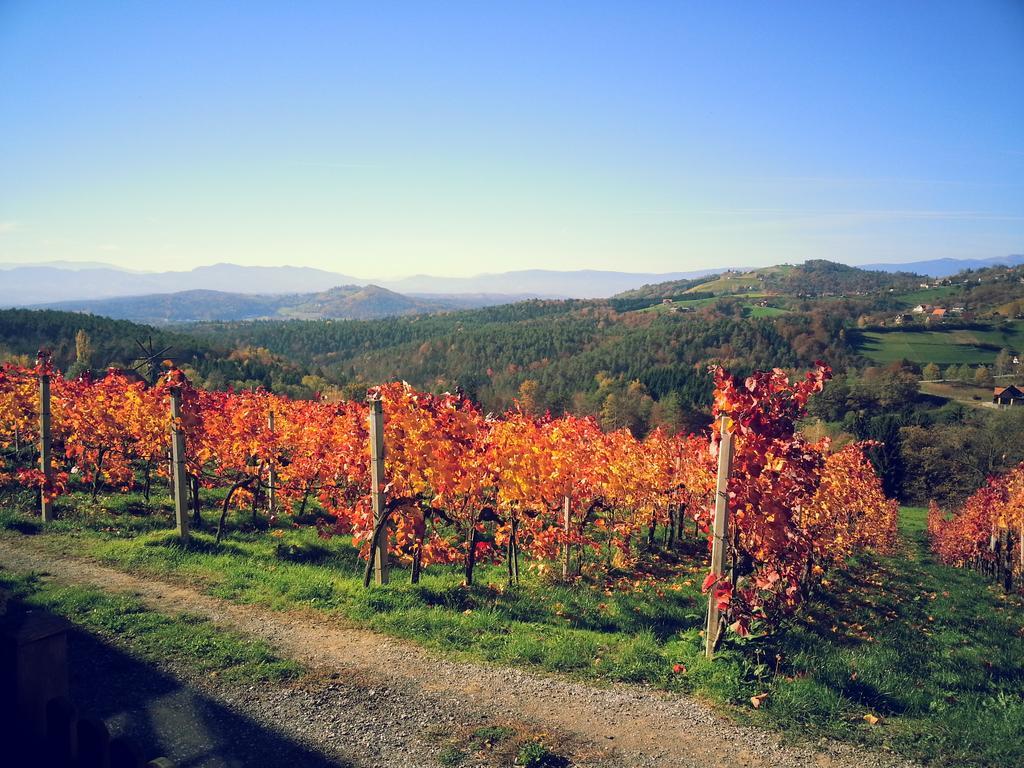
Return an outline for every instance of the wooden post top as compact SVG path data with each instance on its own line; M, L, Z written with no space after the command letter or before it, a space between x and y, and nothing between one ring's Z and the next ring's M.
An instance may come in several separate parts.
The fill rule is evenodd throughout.
M0 635L20 647L51 637L67 633L72 626L69 622L58 616L42 611L29 611L0 617Z

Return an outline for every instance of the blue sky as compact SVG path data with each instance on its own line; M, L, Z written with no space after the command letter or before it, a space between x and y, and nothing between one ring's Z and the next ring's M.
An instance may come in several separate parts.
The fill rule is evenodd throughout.
M670 271L720 265L746 266L827 258L853 263L949 257L991 257L1024 252L1024 2L1009 0L946 2L665 2L367 3L71 2L0 0L0 263L60 259L107 262L140 269L188 268L214 262L309 265L372 278L424 273L456 275L534 267Z

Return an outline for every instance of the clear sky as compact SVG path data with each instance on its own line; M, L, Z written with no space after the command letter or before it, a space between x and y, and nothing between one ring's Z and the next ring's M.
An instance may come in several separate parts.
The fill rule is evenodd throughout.
M54 260L102 261L141 269L187 268L214 262L309 265L372 278L424 273L456 275L534 267L669 271L720 265L759 265L821 257L855 263L950 257L991 257L1024 252L1024 2L1020 0L833 2L431 2L93 2L0 0L0 262Z

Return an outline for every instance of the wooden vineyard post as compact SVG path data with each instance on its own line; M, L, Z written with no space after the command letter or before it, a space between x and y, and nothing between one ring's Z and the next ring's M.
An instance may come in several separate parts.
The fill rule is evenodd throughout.
M189 521L188 496L185 461L185 446L184 433L181 427L181 391L179 387L170 387L170 403L172 450L172 481L175 510L176 528L179 536L183 542L187 542L189 538Z
M388 542L388 534L385 522L386 511L384 467L385 453L382 402L378 396L369 399L369 421L371 472L371 495L374 518L374 539L371 545L375 583L381 585L389 583Z
M53 476L51 449L51 389L50 374L42 373L39 379L39 415L40 433L39 438L40 470L44 477L44 486L40 493L41 502L40 509L42 522L48 522L54 519L53 501L47 498L47 491L51 488Z
M1013 532L1011 528L1007 527L1005 531L1004 548L1004 587L1007 592L1012 592L1014 571L1013 546Z
M563 529L566 539L563 545L563 580L568 580L570 571L570 555L571 551L568 539L571 523L571 500L569 496L565 496L563 503Z
M270 515L274 515L276 511L276 492L277 478L274 460L269 463L268 478L268 510ZM275 416L272 410L268 413L268 429L272 434L275 430Z
M733 448L733 436L726 428L727 419L723 416L720 422L720 438L713 530L711 571L717 582L724 576L724 564L728 535L729 516L728 501L728 482L731 468ZM705 656L712 659L717 644L720 630L720 613L715 596L714 587L709 594L707 621L705 635Z

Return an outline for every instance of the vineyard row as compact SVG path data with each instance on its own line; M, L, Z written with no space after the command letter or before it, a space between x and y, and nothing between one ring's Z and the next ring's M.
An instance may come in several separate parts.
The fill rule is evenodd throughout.
M811 443L795 429L810 396L821 389L830 372L822 365L793 383L780 370L760 372L741 380L714 369L716 423L709 435L670 435L657 429L641 441L626 430L605 433L592 418L536 416L516 409L496 417L458 394L427 394L397 382L372 389L367 402L296 401L264 391L214 392L193 387L179 370L171 370L152 388L115 369L98 379L64 380L43 362L33 368L2 367L0 377L0 482L38 489L44 508L69 490L141 489L148 495L154 481L179 475L178 516L182 535L187 535L186 500L198 501L199 488L225 488L220 528L230 508L269 506L273 516L305 520L316 504L321 535L349 534L367 562L366 578L386 572L388 559L408 564L413 582L433 563L460 563L470 585L478 562L506 563L510 583L518 580L521 562L567 579L635 568L642 547L660 526L671 542L688 522L709 535L715 506L716 465L724 428L733 442L718 506L728 510L730 523L715 531L721 545L718 567L703 584L723 625L741 634L772 629L781 615L795 607L825 572L862 548L889 550L895 543L898 508L885 494L861 444L833 451L827 440ZM41 413L41 389L49 387L49 413ZM37 450L44 421L52 444Z
M1008 593L1024 576L1024 462L1005 474L991 479L950 514L932 501L928 515L928 529L932 548L943 562L958 567L970 567L1001 583Z

